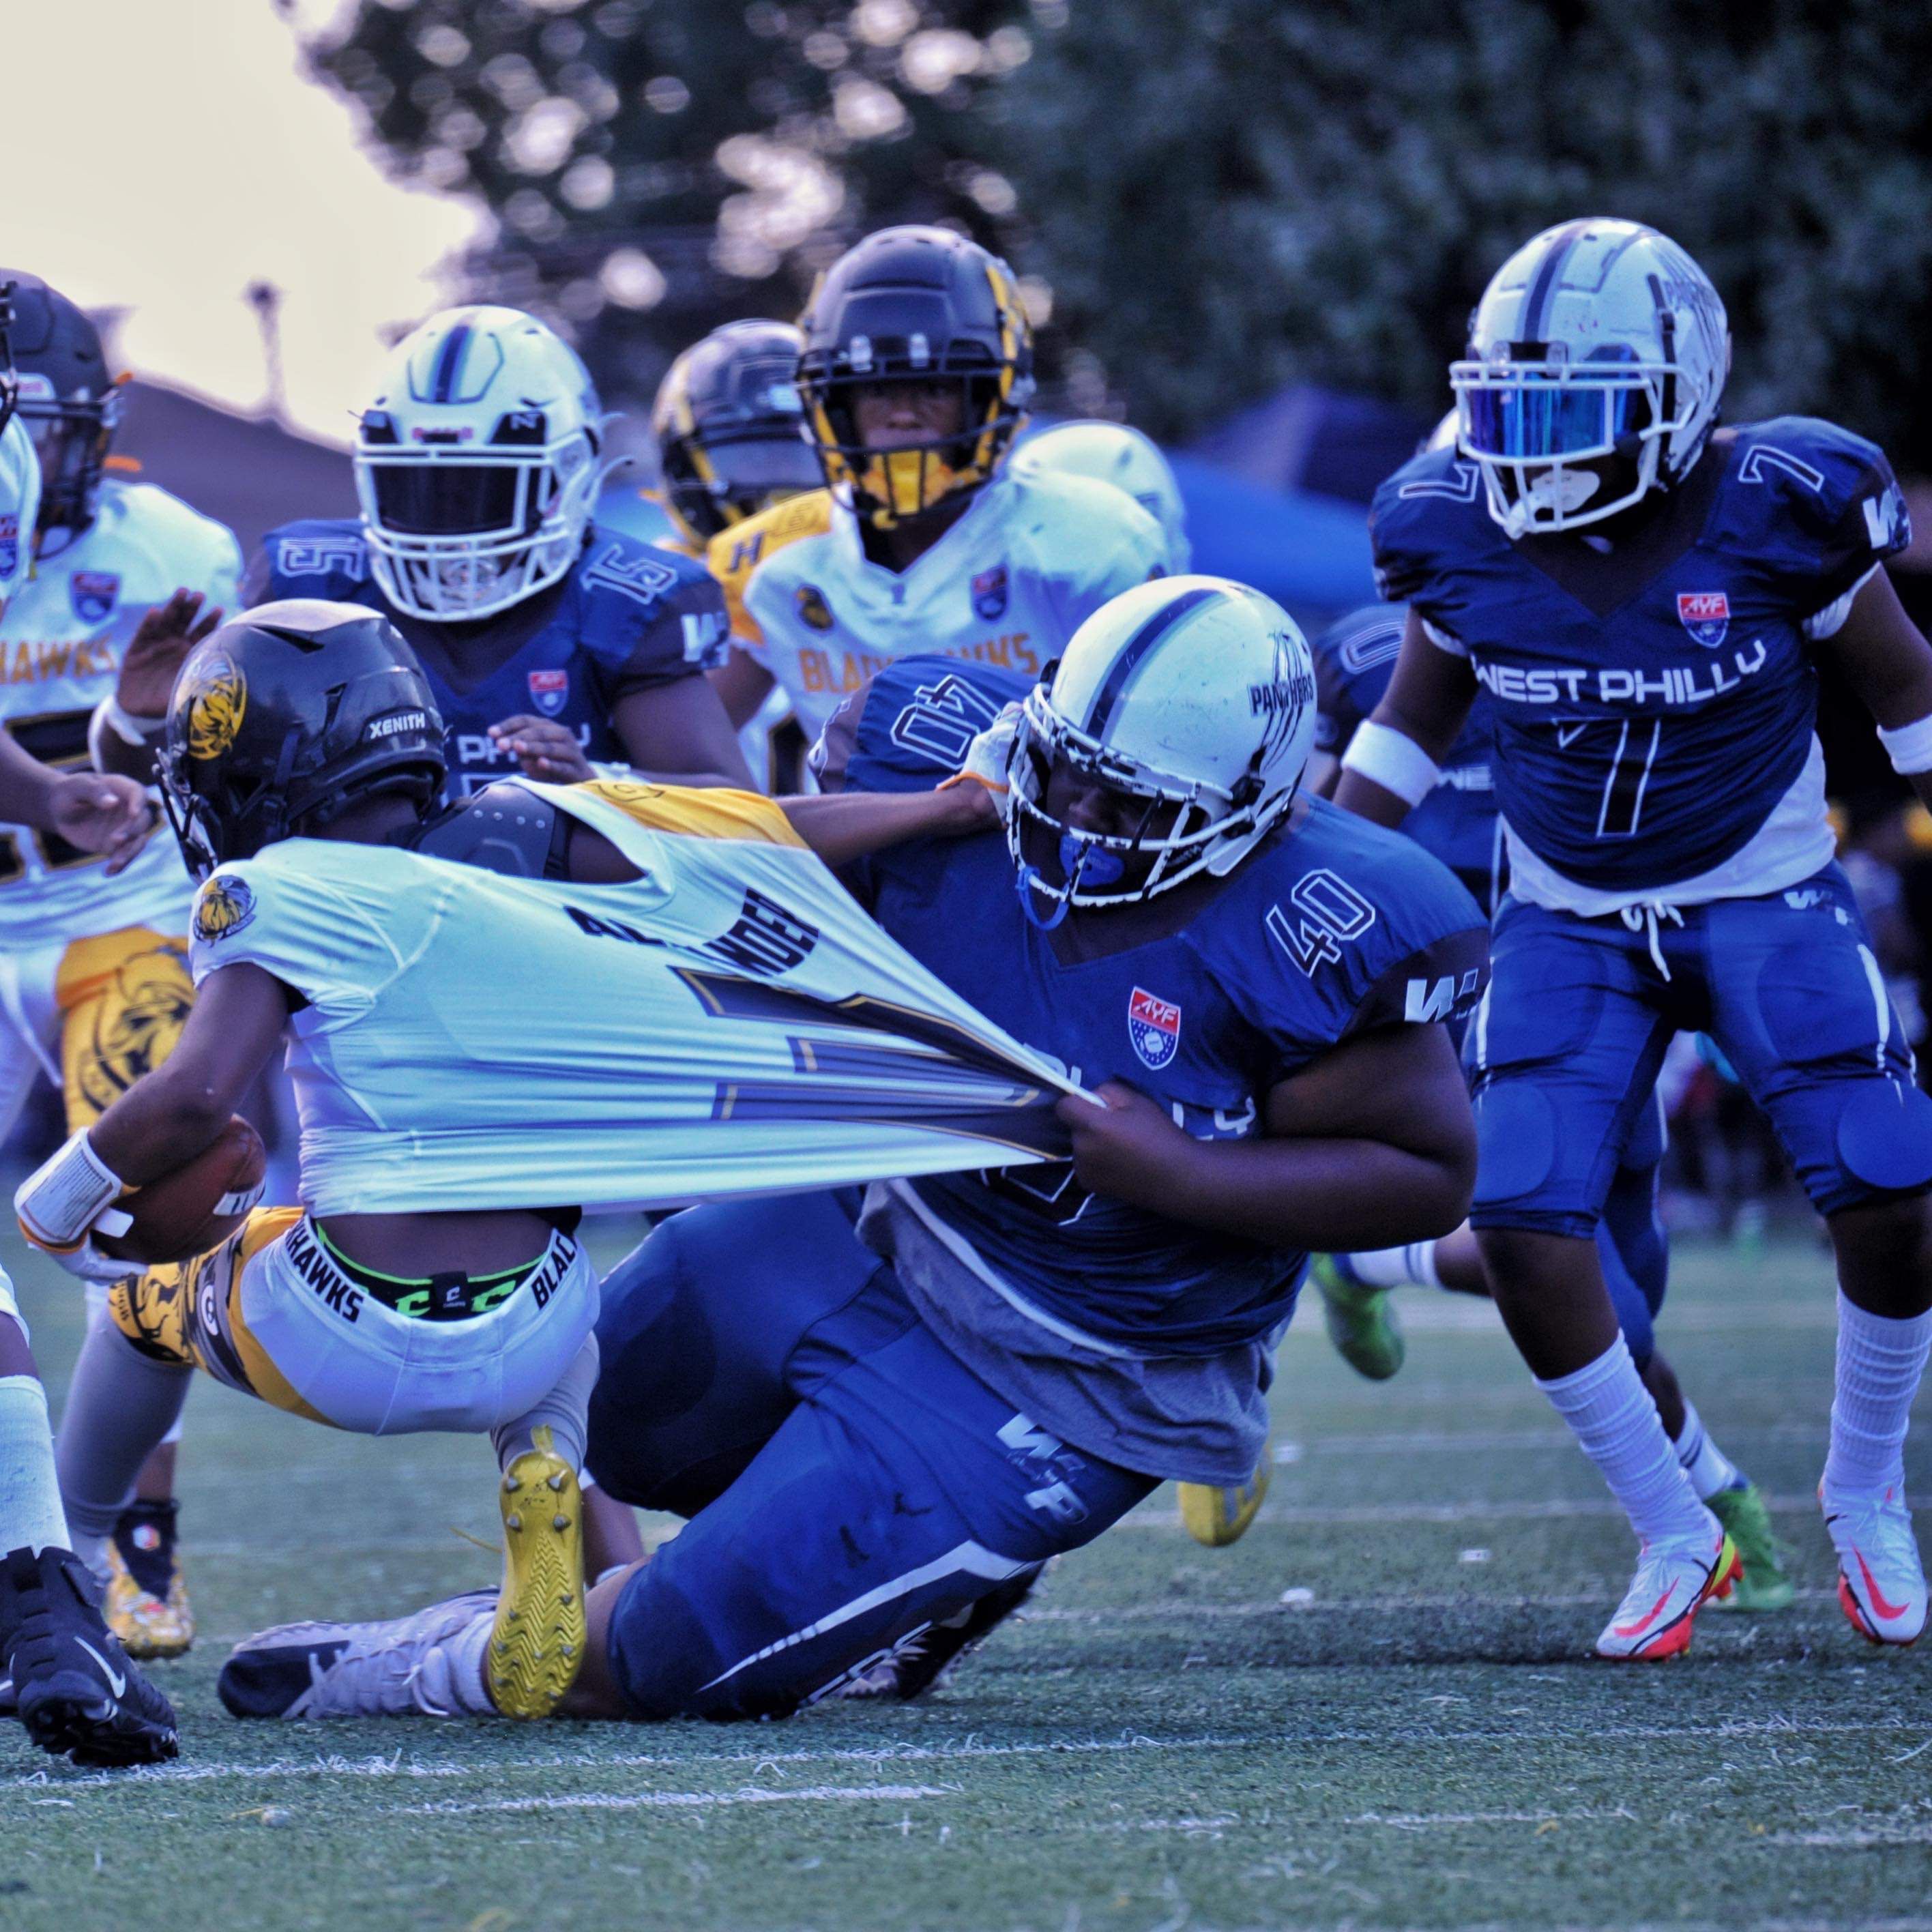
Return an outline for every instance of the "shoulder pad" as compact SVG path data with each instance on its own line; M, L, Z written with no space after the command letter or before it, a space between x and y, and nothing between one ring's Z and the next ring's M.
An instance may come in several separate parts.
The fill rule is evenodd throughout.
M655 607L686 583L702 580L707 573L697 560L610 529L592 526L576 571L577 583L586 594L606 593L638 604Z
M712 574L731 592L740 592L757 567L773 554L801 538L824 534L831 528L833 500L830 490L821 489L786 498L753 516L718 533L710 542L705 560Z
M1031 682L1019 674L975 661L928 654L895 660L842 706L813 751L813 769L826 790L892 792L929 790L960 769L974 737L992 724L1005 705L1024 698Z
M1884 453L1876 444L1820 418L1787 416L1738 428L1734 459L1727 467L1726 515L1733 531L1795 572L1850 587L1879 561L1907 547L1912 538L1906 502Z
M288 524L268 532L263 540L263 550L274 580L278 585L297 579L322 577L353 584L365 583L370 577L367 548L359 523L355 519L305 519Z
M1741 484L1767 485L1795 503L1822 505L1827 514L1853 496L1862 481L1876 470L1889 474L1886 458L1878 446L1821 419L1792 416L1738 427L1735 433L1738 454L1733 477Z
M518 784L497 784L486 788L439 813L398 841L407 850L453 862L471 865L507 876L538 878L565 877L570 820L550 802Z
M1422 452L1382 483L1372 498L1369 521L1378 588L1384 600L1393 604L1414 596L1428 574L1428 560L1438 554L1492 548L1508 541L1489 514L1480 471L1474 463L1450 449Z

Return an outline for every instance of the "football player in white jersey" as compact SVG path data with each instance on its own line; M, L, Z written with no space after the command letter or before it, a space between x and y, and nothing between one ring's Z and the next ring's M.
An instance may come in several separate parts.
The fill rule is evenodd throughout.
M12 1702L32 1740L51 1752L94 1764L145 1762L176 1754L172 1709L128 1658L100 1614L86 1572L74 1552L59 1497L46 1402L10 1282L0 1270L0 1668L14 1690ZM146 793L125 778L57 771L29 758L10 736L0 732L0 824L60 837L118 870L141 850L153 824ZM0 614L26 573L39 494L39 468L28 433L14 414L12 372L0 366ZM4 321L0 319L0 362L4 362Z
M1133 498L1160 523L1167 541L1167 574L1184 575L1192 570L1192 550L1186 525L1186 509L1178 481L1166 458L1150 438L1130 425L1105 420L1080 420L1060 423L1031 435L1016 450L1012 463L1016 473L1029 476L1046 472L1086 476L1111 484Z
M839 704L886 663L910 653L935 652L995 664L1036 679L1086 616L1116 594L1165 571L1167 544L1155 520L1118 490L1082 476L1018 476L1005 459L1033 393L1031 336L1006 264L968 239L938 228L901 226L861 241L825 274L801 319L800 393L828 488L793 497L715 537L708 559L731 604L736 652L719 677L734 722L749 717L774 683L784 689L808 740L814 740Z
M164 490L106 472L121 399L96 327L74 303L36 278L0 270L14 285L11 346L20 377L20 418L38 448L43 478L38 518L19 535L32 565L0 621L0 728L34 758L62 768L87 764L91 733L119 770L145 777L142 739L158 730L168 681L144 674L154 658L206 634L235 603L241 559L233 534ZM0 833L0 1134L8 1131L43 1072L62 1090L69 1130L88 1124L174 1044L191 1002L185 934L193 885L171 839L154 839L111 880L100 860L53 833ZM170 1656L188 1646L193 1617L176 1556L172 1442L158 1451L104 1545L109 1621L135 1656Z

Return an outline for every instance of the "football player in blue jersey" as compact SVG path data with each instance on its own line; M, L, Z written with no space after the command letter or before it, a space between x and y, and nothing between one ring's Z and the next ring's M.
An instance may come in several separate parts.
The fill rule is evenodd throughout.
M574 352L542 322L512 309L480 305L446 311L422 324L395 348L375 401L360 415L353 462L362 512L358 520L304 519L270 532L243 588L248 602L304 598L364 604L395 621L424 665L447 724L450 796L460 796L516 772L552 782L588 778L595 764L622 763L659 774L749 782L734 733L704 674L722 660L728 632L722 594L701 563L594 524L595 501L609 466L602 460L604 417L588 374Z
M1744 1570L1721 1606L1750 1612L1784 1610L1796 1600L1762 1493L1719 1448L1655 1342L1653 1324L1668 1288L1668 1239L1658 1212L1658 1172L1666 1144L1660 1102L1654 1100L1637 1118L1606 1196L1596 1245L1619 1328L1694 1487L1730 1534ZM1339 1352L1364 1376L1382 1380L1400 1369L1404 1347L1390 1291L1406 1282L1485 1297L1491 1292L1476 1236L1467 1226L1442 1240L1363 1252L1315 1256L1310 1267L1329 1333ZM1488 703L1479 692L1461 734L1441 760L1441 781L1402 821L1402 830L1454 871L1492 916L1508 874L1491 777ZM1407 622L1406 608L1377 604L1346 616L1312 641L1318 693L1317 754L1328 769L1310 782L1331 793L1342 752L1388 690Z
M865 862L854 880L883 926L958 992L1064 1064L1093 1090L1063 1105L1070 1157L1011 1186L989 1173L871 1190L855 1243L840 1202L826 1196L697 1209L668 1221L606 1280L590 1462L608 1491L691 1517L675 1540L592 1592L588 1658L563 1714L637 1718L773 1716L880 1676L902 1694L1057 1553L1088 1543L1168 1477L1227 1484L1251 1472L1264 1430L1272 1344L1292 1311L1307 1249L1348 1245L1400 1221L1420 1236L1454 1226L1466 1202L1474 1150L1462 1079L1443 1027L1412 1016L1466 1006L1480 993L1486 930L1468 894L1420 849L1299 791L1315 698L1306 644L1278 606L1224 580L1189 577L1142 585L1091 615L1016 718L974 741L968 770L1005 791L1005 830L908 844ZM353 1715L490 1710L479 1661L493 1610L486 1592L384 1624L299 1626L250 1639L224 1670L223 1696L241 1714ZM863 755L882 759L971 715L973 668L931 659L887 673L905 684Z
M1932 796L1932 651L1903 611L1881 564L1910 540L1904 503L1881 451L1827 422L1797 417L1718 429L1730 344L1722 302L1696 263L1663 235L1629 221L1587 218L1538 236L1498 271L1474 314L1468 355L1450 372L1460 410L1456 448L1416 458L1378 492L1371 526L1384 593L1411 606L1400 660L1388 693L1347 751L1338 799L1388 824L1426 796L1478 690L1486 693L1511 882L1494 934L1494 984L1470 1031L1482 1159L1473 1216L1499 1307L1526 1360L1625 1508L1642 1545L1635 1582L1598 1641L1609 1657L1669 1656L1688 1646L1696 1609L1732 1575L1736 1553L1687 1478L1618 1331L1592 1238L1612 1174L1675 1030L1708 1032L1767 1116L1833 1241L1840 1288L1836 1394L1821 1496L1846 1616L1874 1642L1909 1643L1924 1625L1927 1588L1903 1492L1902 1441L1932 1338L1932 1118L1833 847L1815 725L1818 658L1830 659L1871 711L1895 766Z

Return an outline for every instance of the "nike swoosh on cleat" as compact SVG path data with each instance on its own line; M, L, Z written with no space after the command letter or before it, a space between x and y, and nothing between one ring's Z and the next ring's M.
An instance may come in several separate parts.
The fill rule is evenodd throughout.
M1868 1595L1874 1610L1882 1619L1888 1622L1895 1620L1906 1613L1910 1604L1894 1605L1884 1598L1878 1588L1862 1552L1855 1552Z
M1619 1636L1634 1636L1642 1634L1655 1620L1672 1593L1674 1585L1669 1585L1646 1615L1633 1623L1614 1626L1614 1634Z
M100 1666L113 1694L117 1698L124 1694L127 1687L127 1679L114 1668L108 1660L85 1639L76 1637L75 1640Z

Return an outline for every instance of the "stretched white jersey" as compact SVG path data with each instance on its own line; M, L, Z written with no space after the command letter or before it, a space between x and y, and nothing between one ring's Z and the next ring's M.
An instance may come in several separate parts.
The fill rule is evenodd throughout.
M1036 679L1088 614L1118 594L1165 571L1166 540L1157 522L1121 490L1087 478L1060 475L1018 476L1008 467L981 489L963 514L905 572L896 572L866 557L853 511L826 492L790 500L724 534L713 549L746 554L767 518L790 539L757 557L741 595L744 618L738 640L784 688L808 740L815 740L838 704L896 658L934 652L988 662Z
M604 781L579 787L527 788L608 836L644 875L633 884L598 886L511 877L393 848L296 838L220 868L203 884L194 914L190 962L196 984L232 962L254 962L302 994L287 1054L301 1120L301 1198L316 1214L677 1204L698 1198L831 1186L874 1178L1014 1165L1065 1151L1052 1106L1068 1083L929 975L865 916L768 802L748 794Z
M158 488L109 479L102 484L94 524L56 555L38 558L0 615L0 724L33 756L53 766L85 766L88 722L99 702L113 695L123 652L142 616L181 588L193 589L232 614L238 607L241 555L232 533ZM55 836L0 827L0 950L26 949L145 924L166 934L184 932L194 887L173 839L163 830L121 875L105 878L103 860L80 852Z

